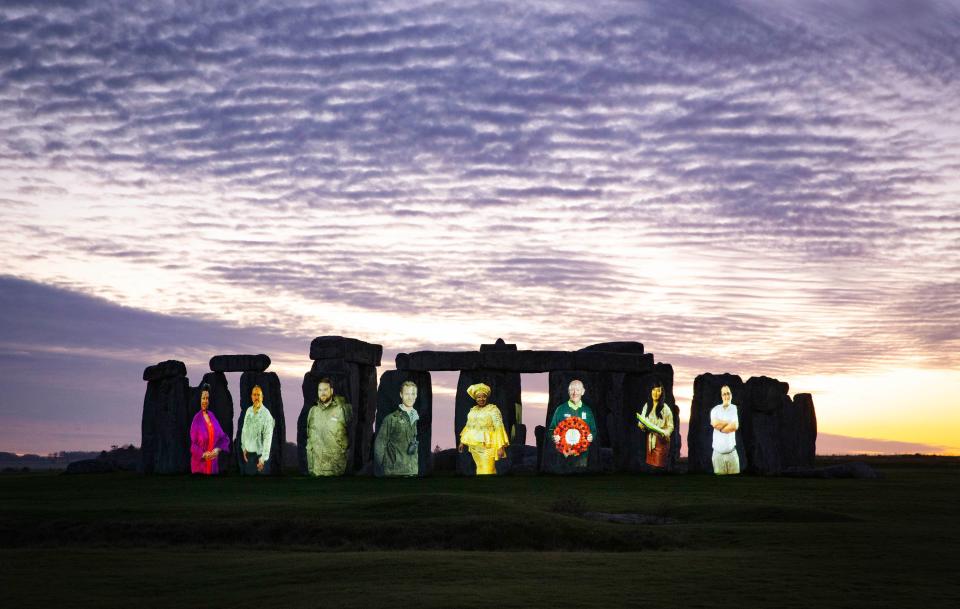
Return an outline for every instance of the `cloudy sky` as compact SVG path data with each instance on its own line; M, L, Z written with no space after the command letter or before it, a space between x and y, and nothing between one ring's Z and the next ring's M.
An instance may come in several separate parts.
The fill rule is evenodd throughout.
M694 376L705 371L775 376L813 395L829 451L960 452L960 2L826 2L324 2L48 2L7 0L0 8L0 300L0 450L42 452L138 443L144 367L161 359L184 359L195 383L214 353L268 352L283 380L288 420L295 420L312 337L338 333L385 345L384 371L396 353L429 348L468 349L500 337L529 349L572 349L607 340L637 340L677 371L677 399L686 420ZM453 374L436 377L435 443L451 446ZM527 424L542 424L546 396L544 375L524 377Z

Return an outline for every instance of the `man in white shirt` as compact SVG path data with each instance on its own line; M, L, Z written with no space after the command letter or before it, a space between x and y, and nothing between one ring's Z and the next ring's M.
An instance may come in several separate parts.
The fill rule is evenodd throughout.
M712 444L713 451L712 460L714 473L718 475L736 474L740 473L739 459L737 455L735 433L739 426L737 406L731 403L732 393L730 387L725 385L721 389L722 404L713 407L710 414L711 424L714 430Z

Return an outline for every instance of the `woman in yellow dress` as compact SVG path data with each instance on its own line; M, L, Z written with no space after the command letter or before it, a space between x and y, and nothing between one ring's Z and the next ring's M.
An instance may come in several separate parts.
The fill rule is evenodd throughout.
M476 465L476 475L496 474L495 461L506 457L505 447L509 445L509 439L505 430L500 410L495 404L486 404L492 390L487 384L479 383L467 387L467 393L477 403L468 413L466 424L461 432L458 448L458 453L467 447Z

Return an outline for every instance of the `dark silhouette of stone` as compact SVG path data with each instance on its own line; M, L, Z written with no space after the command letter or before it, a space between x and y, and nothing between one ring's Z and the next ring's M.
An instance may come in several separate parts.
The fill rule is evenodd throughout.
M382 422L385 417L399 408L401 388L404 382L411 381L417 384L417 399L413 407L419 415L417 426L419 476L429 475L432 468L432 386L431 377L428 372L391 370L385 372L381 375L377 395L376 422L375 431L379 431ZM376 434L372 441L376 442Z
M748 379L743 388L744 394L739 409L740 428L747 454L748 467L740 469L749 473L764 475L776 475L781 472L784 449L782 445L782 437L785 431L781 428L785 409L788 413L793 404L788 395L789 385L776 379L761 376Z
M738 417L742 416L744 391L742 381L739 376L727 373L718 375L707 373L695 377L687 439L688 447L688 473L712 473L712 443L713 429L710 423L710 412L713 407L721 403L720 388L727 384L732 390L732 403L738 406ZM746 471L747 463L741 427L736 433L736 443L741 472Z
M311 343L310 352L310 359L315 360L340 359L349 362L375 367L380 365L383 350L381 345L372 344L357 339L338 336L324 336L315 338Z
M160 380L165 378L186 376L187 373L185 364L177 360L167 360L148 367L143 371L143 381L149 381Z
M269 356L262 354L256 355L218 355L211 358L209 362L210 369L215 372L263 372L270 366L271 362Z
M235 439L233 444L236 462L239 468L243 467L243 452L241 446L244 419L247 409L252 406L251 392L254 386L260 386L263 394L263 404L274 418L274 430L270 454L270 475L281 475L283 467L283 447L286 437L284 409L279 378L275 372L262 372L246 371L240 377L240 409Z
M534 427L534 433L537 453L536 454L536 472L542 471L543 464L542 463L544 443L545 433L545 427L542 425L538 425Z
M233 449L234 411L233 399L224 372L209 372L204 375L199 385L191 389L191 397L189 414L191 422L200 409L201 388L206 384L210 386L210 394L209 411L213 413L224 432L231 441L231 450ZM218 459L218 471L221 476L230 471L235 470L236 460L234 456L230 454L221 453Z
M408 354L402 352L395 357L396 369L403 370L430 371L447 371L472 370L479 367L480 357L479 352L454 352L421 351Z
M497 351L501 351L505 350L510 351L517 351L517 344L507 344L502 338L498 338L493 344L481 344L480 349L481 352L497 350Z
M467 388L474 384L483 383L491 387L491 393L487 403L498 405L506 432L512 444L506 450L506 458L496 460L496 471L498 475L509 473L512 468L512 463L515 453L514 445L516 438L516 414L521 402L520 375L516 373L491 370L465 370L460 373L455 400L455 443L459 444L460 434L466 424L467 416L476 403L466 392ZM476 467L467 447L457 457L457 473L464 475L476 475Z
M141 424L142 470L144 474L172 474L189 472L189 463L190 387L183 361L169 360L145 369L143 378L148 381L144 399Z
M330 378L335 394L343 396L351 405L353 418L348 428L348 448L346 474L362 472L370 465L372 457L372 442L377 400L377 386L376 367L340 359L315 360L309 372L305 374L302 387L304 401L298 420L298 429L297 438L300 468L302 473L307 474L306 444L307 440L306 423L309 410L317 401L317 389L320 379L325 377Z
M783 457L784 467L813 467L816 453L817 423L815 409L811 393L799 393L794 396L792 402L792 408L788 409L789 417L789 422L784 424L782 429L784 433L792 438L791 442L785 443L785 451Z
M651 370L654 364L652 355L639 353L612 353L596 351L538 351L505 349L474 352L456 352L422 351L406 354L397 354L396 369L429 371L456 370L491 370L521 373L539 373L557 370L571 370L625 372L643 372Z
M644 347L642 343L634 341L618 341L616 342L610 342L594 344L583 348L579 351L596 351L612 353L619 353L640 354L644 354Z

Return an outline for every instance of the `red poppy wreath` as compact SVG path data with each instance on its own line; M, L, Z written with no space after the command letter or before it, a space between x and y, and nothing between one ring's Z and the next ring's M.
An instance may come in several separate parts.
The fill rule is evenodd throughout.
M591 443L588 439L591 432L589 426L582 418L571 416L563 419L556 427L553 432L553 436L559 436L560 439L556 446L558 451L567 456L577 456L587 451Z

